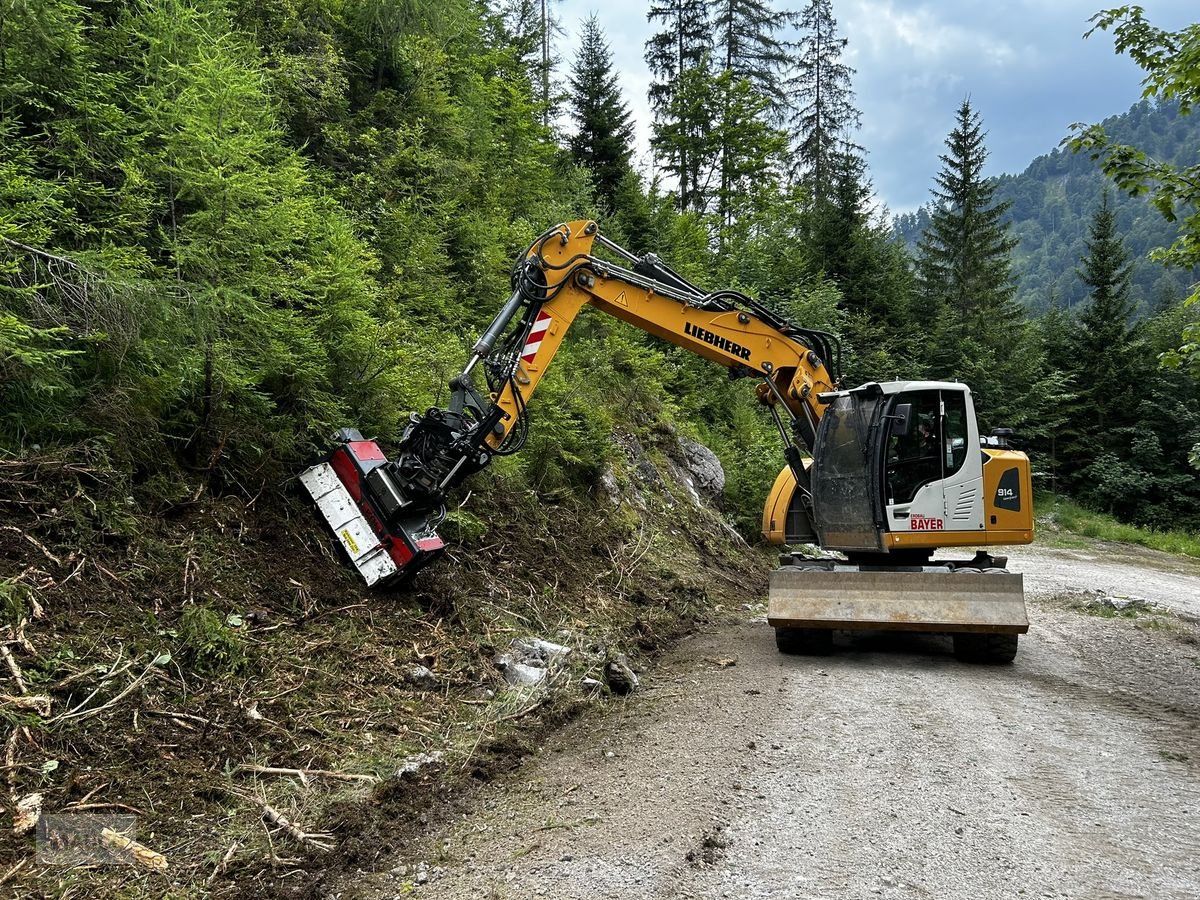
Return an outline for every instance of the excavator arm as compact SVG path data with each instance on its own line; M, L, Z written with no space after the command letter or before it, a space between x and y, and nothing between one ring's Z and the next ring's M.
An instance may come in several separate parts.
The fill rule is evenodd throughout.
M823 410L820 394L835 390L836 341L830 334L793 325L751 297L732 290L705 293L652 255L638 257L600 234L596 222L583 220L555 226L536 239L514 266L512 295L476 343L462 372L450 380L450 404L412 416L392 461L354 430L344 430L325 468L315 467L301 476L350 556L390 557L396 571L383 559L382 575L370 574L356 561L367 582L395 580L427 563L443 546L436 535L449 493L497 456L514 453L524 445L528 431L526 407L580 310L587 304L728 369L731 377L758 377L757 399L769 410L779 429L786 459L801 492L807 492L808 479L802 456L812 449Z
M572 323L586 304L727 368L732 377L760 377L757 396L777 420L787 459L803 486L802 451L811 450L823 408L817 395L835 388L826 360L837 346L830 335L792 325L755 300L735 291L705 293L651 255L637 257L601 235L595 222L579 221L553 227L532 244L513 271L513 295L476 343L464 371L451 380L450 406L415 418L401 442L399 463L409 483L408 493L425 492L419 500L431 506L494 456L518 451L527 437L526 405L546 373ZM481 369L487 382L486 394L476 387L474 378ZM599 246L620 261L605 260L592 253Z

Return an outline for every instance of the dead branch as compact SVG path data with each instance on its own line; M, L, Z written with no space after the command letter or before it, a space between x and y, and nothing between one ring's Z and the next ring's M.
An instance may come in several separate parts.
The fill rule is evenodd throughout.
M12 531L18 534L42 552L50 561L59 566L63 563L55 556L41 543L18 527L11 525L2 525L0 530Z
M113 707L132 692L137 689L149 679L158 661L156 656L147 666L140 675L133 679L126 688L102 705L92 708L85 708L90 701L98 694L105 684L117 675L124 672L133 665L133 660L121 668L110 671L92 693L80 704L73 709L52 719L48 720L48 724L55 724L70 720L79 720L93 717Z
M263 821L278 827L291 838L299 843L327 852L333 849L332 841L333 835L322 832L306 832L293 823L277 810L258 798L234 792L230 792L239 798L253 803L260 807Z
M168 867L168 862L165 856L110 828L104 828L101 832L101 840L107 846L129 856L133 862L140 866L158 871L166 871Z
M164 710L143 708L142 712L151 716L173 719L186 726L190 723L195 723L207 728L212 725L212 721L200 716Z
M6 695L0 695L0 702L10 705L20 710L34 712L43 718L49 718L51 710L51 698L43 695L28 695L17 697Z
M0 876L0 885L3 885L13 878L29 861L29 857L26 857L7 870L3 876Z
M0 643L0 656L2 656L21 695L28 695L29 691L24 682L22 672L11 652L7 644Z
M68 810L73 811L87 811L105 809L119 809L140 816L146 815L143 811L133 806L117 802L111 802L89 803L80 802L64 807L64 811Z
M23 616L15 627L10 627L10 631L11 637L7 643L14 644L21 646L23 650L31 656L38 657L36 649L28 639L25 633L25 628L29 621Z
M5 758L5 766L8 773L7 778L10 797L13 804L17 804L16 781L16 765L15 761L16 747L19 732L19 728L13 728L6 743Z
M376 784L379 780L375 775L349 773L337 771L314 769L286 768L245 764L240 764L235 768L235 772L246 772L265 775L276 775L298 777L307 786L307 777L317 777L343 781L359 781Z
M55 683L52 687L52 691L59 692L64 688L76 682L105 672L107 668L101 664L97 664L85 669L74 673Z
M240 843L234 842L228 849L219 863L215 866L213 871L207 880L208 885L213 884L227 869L229 863L233 858L240 847Z

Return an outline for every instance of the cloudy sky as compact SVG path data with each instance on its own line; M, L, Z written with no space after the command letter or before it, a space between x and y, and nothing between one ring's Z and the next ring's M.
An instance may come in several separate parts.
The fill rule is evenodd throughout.
M833 7L841 35L849 40L845 58L858 71L853 82L864 123L859 142L866 147L875 191L892 212L908 212L927 200L957 105L968 95L988 129L989 174L1022 171L1034 157L1053 150L1075 121L1093 122L1123 111L1139 99L1141 73L1127 58L1115 55L1111 35L1101 31L1084 41L1091 14L1117 4L1099 0L836 0ZM553 6L564 27L558 50L567 65L573 57L580 22L594 12L609 39L625 96L638 121L639 165L647 173L653 165L648 152L649 112L646 95L650 77L643 59L643 46L651 31L645 16L648 0L558 0ZM1151 23L1174 30L1200 18L1196 0L1140 0ZM776 8L801 8L805 0L777 1Z

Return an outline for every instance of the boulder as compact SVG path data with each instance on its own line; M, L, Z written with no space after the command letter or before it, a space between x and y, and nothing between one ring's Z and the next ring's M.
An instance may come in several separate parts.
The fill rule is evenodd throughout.
M717 497L722 493L725 485L725 475L722 465L714 452L703 444L687 438L679 438L679 463L692 478L697 489L702 493L712 497Z

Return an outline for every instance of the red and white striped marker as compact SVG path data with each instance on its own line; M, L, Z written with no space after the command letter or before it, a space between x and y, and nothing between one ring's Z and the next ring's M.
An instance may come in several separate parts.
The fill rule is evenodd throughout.
M543 311L539 313L532 327L528 338L521 355L522 362L531 363L542 343L544 336L550 325L552 317Z

